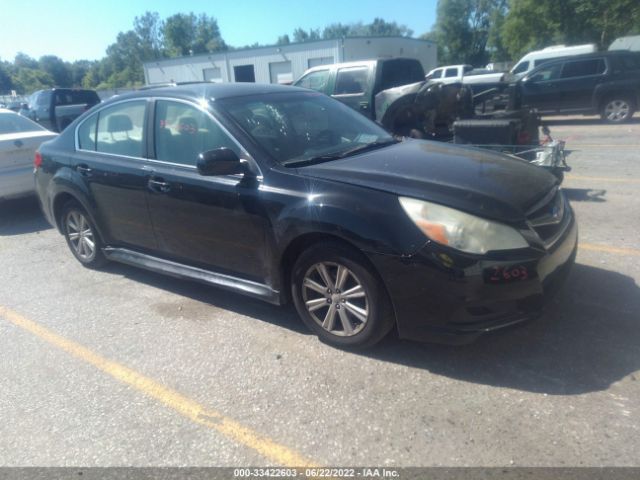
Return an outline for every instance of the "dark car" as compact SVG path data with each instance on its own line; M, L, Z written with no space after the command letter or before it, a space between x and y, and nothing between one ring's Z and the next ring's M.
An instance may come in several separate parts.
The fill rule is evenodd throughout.
M36 91L29 98L29 102L26 109L21 110L21 114L37 122L49 130L56 132L61 132L75 119L95 105L100 103L100 99L95 90L59 88Z
M339 346L368 346L378 341L395 326L402 338L448 342L467 342L482 333L529 319L540 313L544 296L553 292L571 264L576 251L577 229L572 211L554 176L521 160L486 151L419 140L397 141L372 121L323 94L293 87L249 84L199 84L147 90L111 99L77 120L55 140L45 143L35 157L36 186L46 218L63 233L74 256L87 267L99 267L108 259L203 282L278 304L293 302L305 323L323 340Z
M612 123L620 123L630 120L640 104L640 53L624 51L609 51L561 58L548 61L528 73L518 84L521 106L534 108L544 115L563 114L600 114L603 120Z

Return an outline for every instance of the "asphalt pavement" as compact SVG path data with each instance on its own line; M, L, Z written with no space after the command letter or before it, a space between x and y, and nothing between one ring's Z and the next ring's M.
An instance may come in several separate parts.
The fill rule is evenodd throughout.
M371 351L356 353L338 350L321 343L299 322L292 308L276 307L227 292L117 264L100 271L85 270L71 255L61 235L46 223L34 198L0 203L0 466L255 466L266 465L485 466L640 466L640 195L640 118L625 126L602 125L595 119L575 117L548 120L553 136L567 140L571 170L562 184L580 223L580 246L576 265L545 317L526 325L486 336L469 346L453 347L402 341L392 335Z

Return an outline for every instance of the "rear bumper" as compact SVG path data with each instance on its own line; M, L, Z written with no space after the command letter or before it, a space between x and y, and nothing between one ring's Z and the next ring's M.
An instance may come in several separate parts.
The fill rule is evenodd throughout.
M553 249L545 254L537 252L527 258L505 259L498 261L480 260L437 253L431 245L410 258L374 255L370 257L380 273L390 295L395 310L399 337L412 340L451 344L469 343L484 333L503 328L533 319L541 315L545 305L561 286L573 265L577 249L577 226L573 217L571 223ZM526 278L509 276L508 281L495 282L494 271L519 272L526 272Z
M29 166L22 166L10 169L4 169L0 175L0 198L6 199L29 195L35 193L33 175L33 168L30 164Z

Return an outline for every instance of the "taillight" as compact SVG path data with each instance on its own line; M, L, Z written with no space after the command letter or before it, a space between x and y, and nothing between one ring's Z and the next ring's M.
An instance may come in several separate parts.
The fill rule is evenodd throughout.
M41 167L42 163L42 156L40 152L38 151L35 152L34 161L34 165L35 169L37 169Z

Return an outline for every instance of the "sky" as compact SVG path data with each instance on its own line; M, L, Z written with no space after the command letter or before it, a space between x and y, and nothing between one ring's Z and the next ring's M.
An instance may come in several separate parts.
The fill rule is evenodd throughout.
M239 47L256 43L273 44L280 35L289 34L290 38L295 28L321 28L332 23L370 23L376 17L406 25L418 36L430 30L435 20L436 0L196 0L0 0L0 60L13 60L17 52L22 52L36 59L43 55L52 54L68 61L83 59L93 60L103 58L107 47L114 42L119 32L132 29L134 17L141 15L146 11L157 11L163 19L176 13L205 13L216 18L223 38L229 45Z

